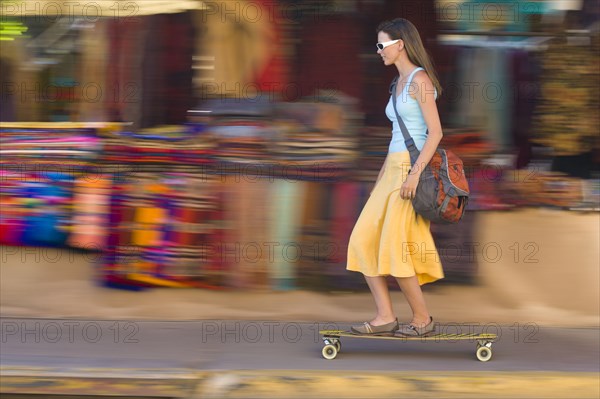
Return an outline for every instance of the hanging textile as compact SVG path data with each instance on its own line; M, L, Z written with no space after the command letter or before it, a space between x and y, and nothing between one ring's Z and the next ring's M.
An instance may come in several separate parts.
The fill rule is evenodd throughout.
M574 176L589 178L593 163L591 152L600 150L600 140L598 134L598 126L600 125L598 89L600 82L600 74L598 68L600 58L597 39L594 45L569 45L559 42L553 43L541 57L542 70L541 83L541 100L536 108L534 124L535 142L550 147L556 157L554 170L564 172Z
M110 98L111 93L107 84L107 64L110 57L109 52L108 20L100 19L90 28L80 31L80 48L81 54L79 64L78 78L80 83L80 88L82 96L79 101L78 114L78 120L83 121L103 121L108 119L106 111L106 98Z
M287 62L283 45L282 30L276 2L268 0L225 0L215 4L214 12L202 14L201 22L206 28L206 33L203 38L201 56L214 60L214 64L200 77L205 82L201 87L203 100L213 96L239 98L254 98L264 92L269 96L280 94L287 89Z

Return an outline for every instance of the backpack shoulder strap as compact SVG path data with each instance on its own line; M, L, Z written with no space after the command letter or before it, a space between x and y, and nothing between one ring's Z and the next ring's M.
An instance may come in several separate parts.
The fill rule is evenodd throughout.
M399 77L397 74L394 79L392 81L389 86L389 93L392 94L394 93L395 89L395 87L397 84Z

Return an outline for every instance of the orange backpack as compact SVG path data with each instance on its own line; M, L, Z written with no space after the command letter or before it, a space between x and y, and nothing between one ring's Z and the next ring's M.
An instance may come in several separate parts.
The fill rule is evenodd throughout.
M462 160L450 150L445 150L438 147L429 163L421 174L415 195L412 201L413 207L417 213L433 222L444 223L458 223L463 216L468 202L470 192L464 169ZM396 108L396 85L398 77L391 84L392 101L397 118L404 137L406 146L410 154L411 162L413 166L420 153L416 146Z

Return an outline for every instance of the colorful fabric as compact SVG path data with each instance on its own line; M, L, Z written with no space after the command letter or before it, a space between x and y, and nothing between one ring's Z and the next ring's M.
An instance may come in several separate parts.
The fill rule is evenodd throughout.
M110 211L109 205L112 182L112 177L105 175L90 177L75 180L74 185L72 216L72 221L67 244L73 247L98 251L104 249L106 245L107 235L108 216Z
M123 285L128 281L154 286L185 287L194 286L205 286L213 279L210 252L212 235L215 228L212 222L215 201L213 196L212 181L192 170L178 172L142 172L113 182L113 195L111 201L111 221L109 243L104 265L104 281L110 284L115 276Z
M84 189L98 181L106 181L107 177L96 167L103 141L97 136L101 133L120 129L121 125L114 123L34 123L1 122L0 127L0 172L3 178L0 183L2 207L0 243L9 245L58 246L72 245L79 248L99 250L106 236L101 227L107 214L102 198L109 186L105 184L103 194L90 189L87 193Z
M104 134L104 149L101 160L104 165L201 165L211 164L215 144L211 136L202 134L198 128L191 126L165 126L149 129L145 129L135 133L123 131L117 132L108 132Z
M358 145L351 134L323 132L293 123L279 132L266 122L249 123L245 118L229 118L216 129L207 130L201 125L167 126L128 132L119 124L68 123L44 124L0 124L0 207L0 244L69 246L102 252L102 262L99 266L100 282L106 286L134 290L152 287L188 287L270 289L286 290L298 287L329 290L366 289L362 276L345 271L347 247L352 227L369 195L389 142L389 130L366 129ZM478 143L457 139L456 143L476 158L486 150ZM330 119L303 115L309 125L335 126ZM364 154L356 171L357 148ZM465 160L465 153L453 149ZM445 135L446 141L455 135Z
M61 129L35 128L13 128L8 124L1 123L0 128L0 166L17 170L24 170L37 172L52 171L69 173L84 171L94 163L101 149L101 144L95 129L85 128Z
M0 170L0 204L2 208L0 215L0 244L7 245L30 246L61 246L65 244L71 221L72 188L73 178L67 174L55 173L36 174L32 173L16 173L12 171Z

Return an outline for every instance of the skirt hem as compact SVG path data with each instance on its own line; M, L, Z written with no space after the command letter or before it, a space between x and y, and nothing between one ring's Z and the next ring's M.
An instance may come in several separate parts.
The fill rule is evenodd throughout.
M408 275L396 275L391 273L385 274L369 274L362 271L361 270L346 268L347 271L355 272L360 273L367 277L386 277L403 278L407 278L411 277L416 276L419 281L419 285L422 285L435 282L445 278L445 276L437 277L430 274L424 273L419 274L415 273ZM428 278L423 278L425 276Z

